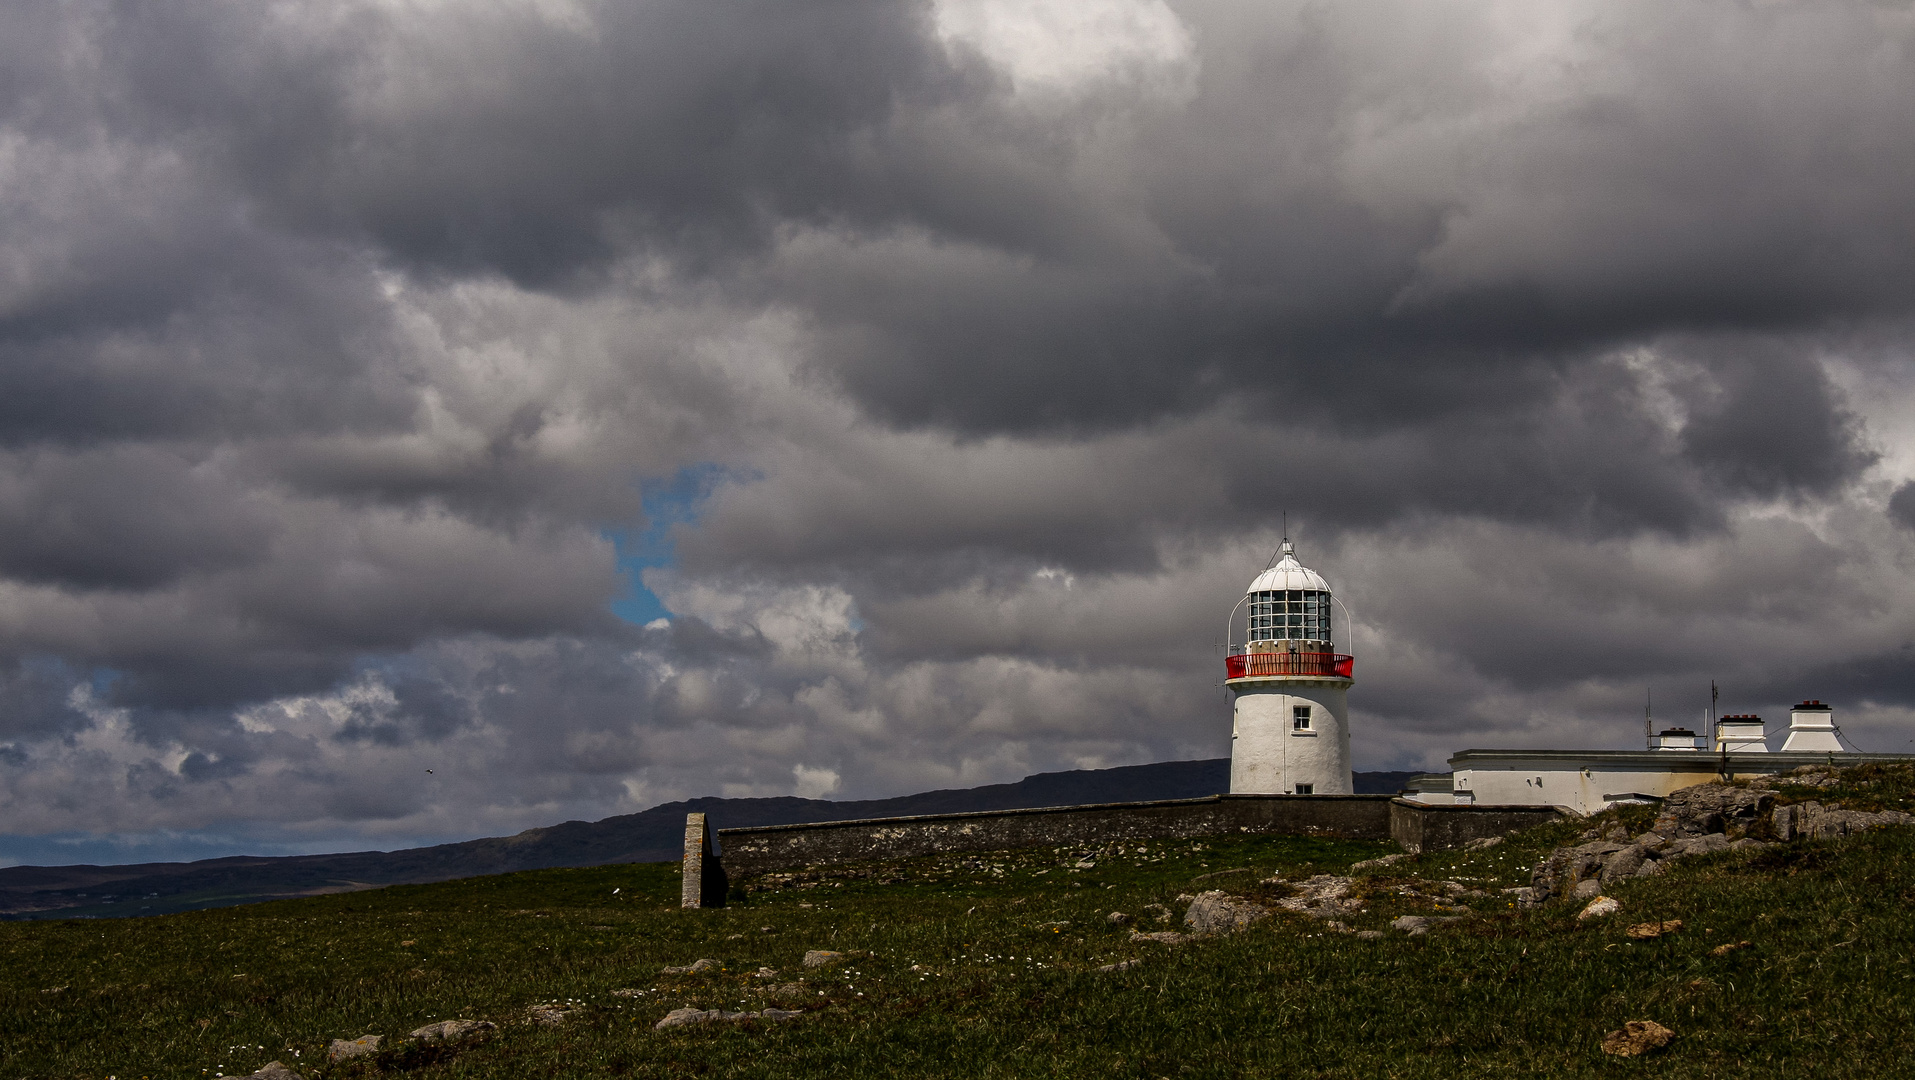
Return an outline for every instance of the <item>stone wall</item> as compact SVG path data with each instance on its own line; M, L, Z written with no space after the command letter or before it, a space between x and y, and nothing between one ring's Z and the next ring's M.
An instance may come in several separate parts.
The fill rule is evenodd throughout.
M1392 805L1389 836L1408 852L1437 851L1460 847L1472 840L1493 836L1500 836L1559 818L1565 813L1553 807L1428 805L1398 798Z
M1548 808L1430 807L1383 795L1309 796L1269 795L1223 795L1198 799L1015 810L719 830L717 834L725 872L734 880L782 870L959 852L1236 834L1308 835L1373 840L1395 839L1409 850L1438 850L1552 819L1557 812Z

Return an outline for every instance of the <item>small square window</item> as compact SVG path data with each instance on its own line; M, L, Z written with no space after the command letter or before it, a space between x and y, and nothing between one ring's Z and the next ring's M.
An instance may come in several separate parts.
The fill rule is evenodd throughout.
M1310 795L1314 793L1314 788L1313 784L1297 784L1295 787L1295 793L1301 795Z
M1312 707L1307 705L1294 707L1293 716L1293 730L1310 730L1312 725Z

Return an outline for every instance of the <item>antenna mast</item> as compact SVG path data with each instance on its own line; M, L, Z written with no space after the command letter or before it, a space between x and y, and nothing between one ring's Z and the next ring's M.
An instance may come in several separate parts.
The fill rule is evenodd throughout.
M1644 728L1646 748L1651 750L1655 749L1652 719L1653 703L1653 689L1646 689L1645 715Z

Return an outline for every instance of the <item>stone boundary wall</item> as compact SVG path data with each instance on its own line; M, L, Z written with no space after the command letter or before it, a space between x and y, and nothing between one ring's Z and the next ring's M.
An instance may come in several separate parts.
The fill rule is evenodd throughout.
M1573 812L1547 806L1523 807L1499 806L1431 805L1398 798L1392 805L1389 836L1408 852L1440 851L1460 847L1475 839L1504 835L1566 816L1575 816Z
M724 875L733 880L784 870L950 853L1137 840L1204 837L1231 834L1309 835L1370 840L1393 839L1410 851L1445 849L1557 818L1555 808L1429 806L1387 795L1222 795L1195 799L1011 810L718 830L714 864L722 858ZM687 833L687 852L704 845Z

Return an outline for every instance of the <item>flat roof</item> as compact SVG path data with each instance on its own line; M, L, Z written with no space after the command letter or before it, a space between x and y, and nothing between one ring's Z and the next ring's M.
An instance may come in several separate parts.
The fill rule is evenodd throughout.
M1520 762L1598 763L1606 765L1675 770L1688 766L1704 769L1719 768L1725 757L1720 751L1698 750L1621 750L1467 749L1452 755L1448 761L1452 768ZM1807 765L1853 766L1857 764L1915 761L1915 755L1814 751L1732 752L1725 756L1731 767L1744 771L1775 771Z

